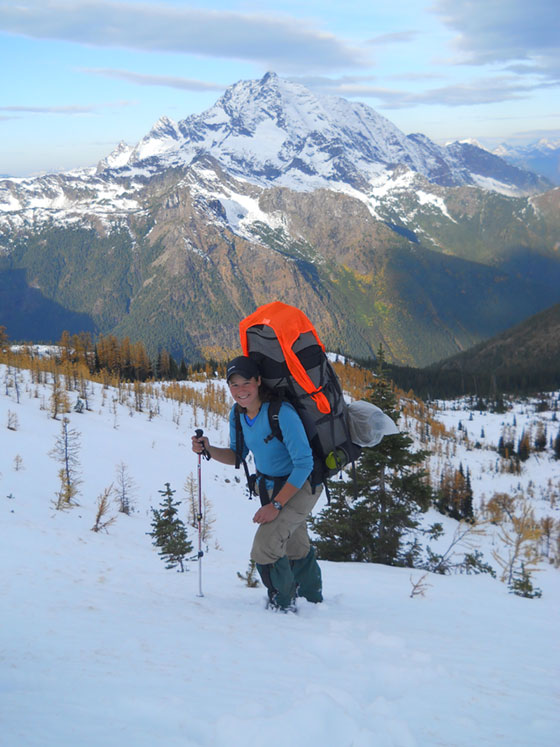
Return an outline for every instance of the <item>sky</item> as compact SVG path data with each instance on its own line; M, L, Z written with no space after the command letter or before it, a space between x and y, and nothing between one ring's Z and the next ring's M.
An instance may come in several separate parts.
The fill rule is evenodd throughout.
M0 175L22 176L93 166L121 141L134 145L163 114L177 121L208 109L230 85L240 80L261 78L268 70L305 84L317 93L332 94L366 103L407 133L421 132L439 143L472 137L488 147L504 142L523 144L544 137L560 137L560 66L557 0L368 0L283 0L214 0L211 6L180 0L137 2L133 0L0 0L0 62L3 73L0 101Z

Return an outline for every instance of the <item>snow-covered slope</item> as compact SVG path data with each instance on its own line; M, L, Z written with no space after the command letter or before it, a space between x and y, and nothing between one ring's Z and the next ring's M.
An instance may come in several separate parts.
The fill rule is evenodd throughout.
M49 175L27 179L0 180L0 224L5 232L4 239L9 242L11 232L52 222L57 225L65 226L109 217L115 221L122 215L127 215L138 212L141 208L137 198L137 192L142 186L133 182L114 179L95 173L95 169L74 171L64 175Z
M1 366L0 419L1 426L0 501L2 621L0 683L1 743L7 746L92 747L175 745L185 747L277 747L281 745L335 747L496 747L552 747L557 744L559 571L544 564L536 581L543 591L542 599L528 600L508 594L506 586L488 576L426 576L425 596L410 597L412 586L424 572L373 565L322 562L326 602L318 606L301 603L298 615L279 615L265 611L262 588L248 589L236 574L246 572L256 506L247 499L234 471L213 461L202 464L202 489L210 504L214 533L200 566L192 562L186 575L165 569L150 541L150 506L157 506L168 481L188 518L188 501L183 486L189 477L196 480L197 463L188 443L195 427L203 427L213 442L225 442L225 420L151 394L145 398L142 413L135 410L134 393L91 386L89 412L68 414L72 428L80 434L80 493L77 507L63 512L52 509L59 466L49 455L62 425L47 414L51 385L32 383L25 372L19 379L20 400ZM115 466L123 461L136 484L133 515L119 514L107 532L93 533L97 498L115 479ZM490 463L493 454L458 440L452 459L471 469L476 497L494 490L493 472L474 458L480 451ZM547 452L515 478L521 486L533 484L537 497L548 483L558 486L560 465ZM464 411L447 409L440 412L449 429L462 418L472 435L479 427ZM493 440L506 416L482 415L487 442ZM528 403L515 409L519 430L538 415ZM200 569L204 596L197 596ZM455 523L444 519L450 538ZM551 423L552 413L538 413Z

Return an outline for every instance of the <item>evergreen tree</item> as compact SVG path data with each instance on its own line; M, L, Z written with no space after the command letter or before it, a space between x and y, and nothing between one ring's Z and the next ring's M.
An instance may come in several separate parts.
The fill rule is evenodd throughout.
M414 541L405 542L405 536L418 526L417 516L428 509L433 493L425 480L426 474L420 467L426 456L426 451L411 452L412 439L403 433L387 436L374 448L365 448L356 466L356 481L341 482L331 488L331 502L311 523L318 537L315 543L319 557L327 560L372 562L412 566L419 548ZM378 353L378 377L370 389L369 401L378 406L397 423L399 416L397 399L391 384L383 375L383 352L381 347Z
M462 516L466 521L473 522L474 520L473 496L474 498L471 481L470 470L468 467L465 482L465 490L462 502Z
M163 349L158 354L156 365L156 375L158 379L163 380L161 379L170 380L170 356L167 350Z
M524 564L522 563L519 571L515 573L509 585L510 592L518 596L526 598L539 598L543 595L541 589L533 586L532 580L530 574L526 569Z
M0 325L0 352L2 352L7 345L9 340L9 338L7 332L6 327L2 325Z
M530 444L529 437L524 430L518 444L517 454L520 461L525 461L529 459L530 453Z
M547 433L545 425L540 421L537 426L537 430L534 441L534 447L536 452L542 452L546 449L547 441Z
M560 430L559 430L555 438L553 445L553 449L554 455L556 459L560 459Z
M506 457L506 453L505 440L503 434L502 434L499 439L497 448L498 454L502 457Z
M473 494L469 468L465 476L462 463L460 463L458 470L451 471L447 470L442 475L435 505L440 512L458 521L465 520L470 522L474 519L473 502Z
M187 556L192 552L193 548L192 544L188 539L185 525L178 515L178 507L182 502L172 500L175 491L170 489L170 483L165 483L166 491L158 491L163 497L159 510L152 508L152 532L148 533L153 539L153 544L160 548L158 554L166 563L166 568L170 569L180 565L180 572L184 572L186 569L184 564Z
M502 433L499 440L497 450L501 457L505 459L509 459L513 456L515 451L515 447L513 437L510 431L506 428Z

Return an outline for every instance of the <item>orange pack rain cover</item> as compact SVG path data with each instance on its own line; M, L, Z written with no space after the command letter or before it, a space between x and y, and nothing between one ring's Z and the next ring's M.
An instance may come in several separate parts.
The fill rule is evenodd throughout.
M262 306L250 315L241 321L239 326L241 346L245 356L249 356L247 333L248 328L255 325L266 325L272 328L276 335L282 348L289 369L295 380L314 400L319 411L325 414L332 412L327 398L323 393L318 391L294 351L293 345L301 333L311 332L324 352L325 348L319 337L313 325L304 313L295 307L277 301Z

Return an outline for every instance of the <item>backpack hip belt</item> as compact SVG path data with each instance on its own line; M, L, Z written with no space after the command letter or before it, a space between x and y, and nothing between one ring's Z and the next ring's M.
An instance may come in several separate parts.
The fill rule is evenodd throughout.
M266 505L274 500L288 479L289 475L281 476L271 476L258 472L257 472L255 476L258 489L258 493L262 506ZM272 496L269 492L266 482L273 482Z

